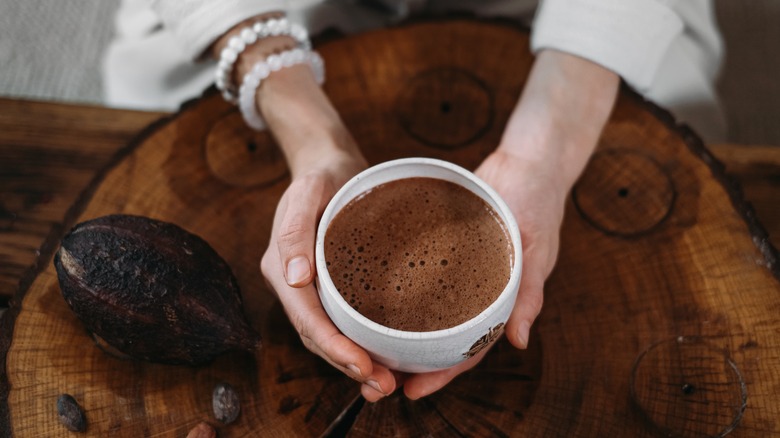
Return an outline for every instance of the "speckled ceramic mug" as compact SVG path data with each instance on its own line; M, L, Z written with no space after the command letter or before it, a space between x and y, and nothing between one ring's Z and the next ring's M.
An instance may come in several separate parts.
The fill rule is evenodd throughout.
M369 352L373 359L395 370L417 373L449 368L476 354L499 337L514 305L520 283L522 264L522 250L520 234L514 217L509 208L493 189L469 171L449 162L426 158L406 158L387 162L371 167L348 181L337 193L325 209L318 228L316 243L317 286L320 298L328 315L341 332ZM324 241L329 224L339 211L353 199L370 189L387 182L413 177L425 177L441 179L460 185L484 200L497 214L505 226L512 241L511 268L510 277L505 287L496 300L472 319L450 328L423 332L405 331L386 327L369 319L350 306L338 291L326 267Z

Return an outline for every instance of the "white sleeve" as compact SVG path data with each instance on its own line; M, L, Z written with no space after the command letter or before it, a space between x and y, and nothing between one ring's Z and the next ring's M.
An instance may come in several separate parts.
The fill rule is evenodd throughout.
M151 0L151 6L163 22L165 27L171 31L187 57L191 59L196 59L220 36L244 19L267 12L286 10L287 0Z
M722 46L716 24L711 13L710 0L543 0L535 18L532 34L531 47L534 52L547 48L563 51L583 57L614 71L639 92L646 92L651 86L657 73L669 51L670 46L682 38L692 41L695 53L690 53L702 70L709 70L707 76L714 76L720 62Z

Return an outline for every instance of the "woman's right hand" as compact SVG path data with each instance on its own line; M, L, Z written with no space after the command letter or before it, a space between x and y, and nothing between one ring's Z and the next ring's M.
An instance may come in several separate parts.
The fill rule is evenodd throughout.
M311 70L306 66L294 66L275 73L264 82L258 94L258 105L286 157L293 179L277 206L269 245L261 261L261 270L267 282L279 298L289 319L307 348L350 377L360 382L362 395L369 401L376 401L393 392L397 386L394 376L387 368L372 361L367 352L343 335L332 322L324 310L313 282L316 272L314 253L317 224L326 206L338 190L352 177L367 167L367 163L349 132L321 88L315 82Z
M396 383L392 373L386 368L372 361L367 352L343 335L334 325L324 310L313 281L315 275L314 246L317 223L325 207L338 189L351 177L367 166L361 158L338 153L321 155L320 165L296 176L282 197L275 215L270 243L261 261L261 270L266 280L280 300L290 321L300 336L306 348L323 358L333 366L362 384L361 392L368 401L376 401L395 390Z
M288 317L307 348L350 377L360 382L362 395L369 401L376 401L396 390L396 380L390 370L372 361L367 352L343 335L334 325L324 310L313 282L316 272L314 253L317 223L326 206L340 187L353 176L367 167L367 162L330 101L316 81L309 65L298 64L275 72L262 82L256 93L256 105L285 156L292 178L291 182L277 206L270 241L261 261L261 270L267 282L281 302ZM294 47L296 42L289 36L281 35L263 39L242 52L234 66L234 80L243 77L256 63L265 59L269 54ZM245 27L263 16L257 16L238 24L219 39L212 47L212 55L217 58L231 36L236 35Z

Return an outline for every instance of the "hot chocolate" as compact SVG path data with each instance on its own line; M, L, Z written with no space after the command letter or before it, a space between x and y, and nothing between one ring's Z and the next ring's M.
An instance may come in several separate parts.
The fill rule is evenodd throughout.
M506 227L493 209L479 197L457 184L434 178L407 178L380 185L350 201L333 219L327 229L324 246L327 269L338 291L352 307L370 319L382 325L400 330L425 332L453 327L474 317L496 300L507 284L512 268L513 245Z

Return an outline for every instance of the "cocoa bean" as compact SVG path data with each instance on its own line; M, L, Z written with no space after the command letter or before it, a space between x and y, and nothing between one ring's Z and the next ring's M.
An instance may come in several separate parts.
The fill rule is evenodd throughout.
M69 430L73 432L82 432L86 431L87 423L85 413L76 400L70 394L61 394L57 400L57 411L60 422Z
M201 238L175 225L139 216L111 215L77 224L63 240L54 260L63 297L90 332L116 350L133 358L163 363L196 365L208 362L225 351L236 349L253 350L261 345L259 336L248 324L243 314L241 295L237 282L226 262Z
M201 422L192 429L189 432L186 438L216 438L217 434L214 428L205 422Z
M225 424L230 424L236 420L240 413L240 401L237 393L233 387L226 383L218 383L213 391L212 404L214 414L216 419Z

